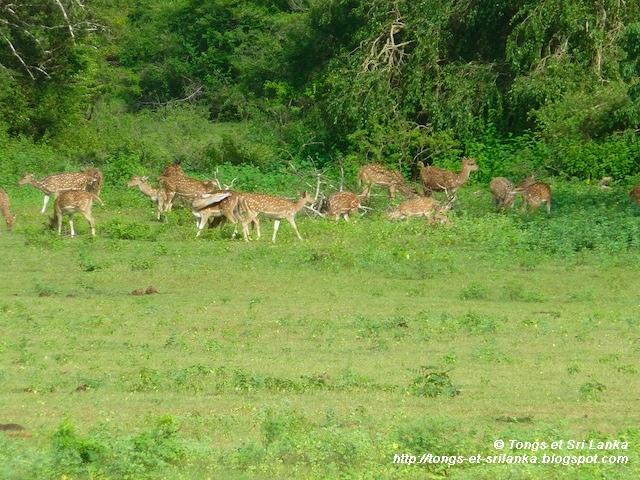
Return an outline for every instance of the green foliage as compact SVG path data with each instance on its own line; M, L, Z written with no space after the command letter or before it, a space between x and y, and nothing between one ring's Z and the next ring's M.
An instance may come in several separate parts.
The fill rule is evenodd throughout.
M443 396L454 397L460 394L460 389L453 384L449 376L449 372L440 370L431 366L421 366L409 387L409 391L414 395L418 396L431 397Z

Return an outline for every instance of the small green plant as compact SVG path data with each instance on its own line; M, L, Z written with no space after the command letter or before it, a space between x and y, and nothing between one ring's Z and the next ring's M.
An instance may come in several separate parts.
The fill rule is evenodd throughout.
M466 287L460 294L460 298L463 300L484 300L488 298L489 292L487 288L479 284L473 283Z
M600 401L602 398L602 394L606 391L607 386L593 379L581 385L579 389L581 399L587 401Z
M444 396L453 397L459 395L460 389L453 385L449 376L449 371L444 371L432 366L421 366L409 387L409 391L414 395L419 396L431 397Z

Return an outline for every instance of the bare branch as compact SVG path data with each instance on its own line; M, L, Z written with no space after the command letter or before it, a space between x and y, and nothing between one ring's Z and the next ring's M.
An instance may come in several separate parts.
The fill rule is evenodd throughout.
M16 50L14 46L8 37L7 37L2 33L0 33L0 36L6 41L10 48L13 54L19 61L21 63L25 70L31 78L33 80L35 80L35 78L29 67L25 62L18 52Z
M68 28L70 35L74 43L75 41L75 35L68 16L66 11L60 0L54 0L54 1L58 6L62 13L64 19Z

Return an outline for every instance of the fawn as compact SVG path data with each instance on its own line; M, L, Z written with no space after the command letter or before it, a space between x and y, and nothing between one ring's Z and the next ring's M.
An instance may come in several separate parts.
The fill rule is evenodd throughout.
M32 174L25 174L18 182L19 185L31 185L38 189L44 193L44 201L41 213L44 214L50 197L62 191L69 190L95 190L102 181L102 175L100 172L100 180L98 180L97 169L90 169L92 171L63 173L49 176L41 180L37 180Z
M426 217L432 223L448 223L447 213L452 204L452 199L445 205L431 197L425 196L417 196L406 200L399 205L388 214L388 218L392 220L404 219L412 217Z
M156 205L157 216L157 220L160 220L162 214L165 210L165 206L167 202L166 192L160 188L158 189L153 187L148 181L148 177L133 176L127 184L128 187L138 187L143 194L149 197L152 202Z
M326 212L328 216L333 217L337 222L342 216L347 221L349 221L349 214L355 215L361 207L360 199L356 194L346 191L336 193L329 198L327 202L327 208Z
M505 208L513 207L516 193L514 190L514 185L511 181L504 177L496 177L491 180L490 185L490 189L493 197L494 205L500 210L507 209Z
M441 191L444 192L448 200L455 199L458 189L466 183L469 179L470 173L479 169L475 159L465 157L462 160L462 165L460 173L455 173L448 170L430 165L426 167L422 161L418 162L418 165L425 195L431 196L433 192Z
M95 236L95 220L92 214L92 209L93 201L96 200L101 204L103 203L98 196L90 192L83 190L65 190L56 197L54 205L54 216L51 220L52 225L57 224L58 235L62 234L62 224L64 215L70 215L69 222L72 237L76 237L73 219L73 213L81 213L90 225L92 236Z
M357 179L359 186L364 185L364 189L359 196L369 200L370 196L371 187L375 185L389 190L389 195L391 199L395 198L396 191L399 191L407 197L413 196L417 193L407 185L405 180L400 173L391 170L379 164L367 164L360 168Z
M10 201L8 195L4 189L0 188L0 212L4 218L6 223L7 228L9 231L12 230L13 224L15 219L15 215L12 215L10 211Z
M545 203L546 205L547 214L551 213L551 202L552 200L551 189L549 185L543 182L539 182L535 181L534 175L529 175L519 183L513 192L522 193L523 199L523 211L528 210L530 205L534 210L539 208L541 204Z
M272 238L272 242L275 243L281 219L286 219L294 230L299 240L303 240L298 230L295 220L295 215L307 204L313 203L314 199L307 192L303 192L300 197L296 202L281 197L264 194L250 193L243 194L241 198L243 237L245 241L249 241L249 225L252 221L256 226L258 238L260 238L260 231L259 222L255 223L259 215L263 215L274 219L274 229Z

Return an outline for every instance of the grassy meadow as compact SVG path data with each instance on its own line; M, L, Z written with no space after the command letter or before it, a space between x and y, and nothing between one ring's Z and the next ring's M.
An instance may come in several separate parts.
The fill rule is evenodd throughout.
M74 478L631 478L639 475L640 347L640 304L637 287L640 234L640 211L629 203L623 187L606 190L559 182L552 214L494 213L485 187L477 184L464 187L449 227L429 227L421 220L391 223L382 215L389 202L382 195L373 199L374 210L349 224L302 216L298 224L305 241L299 243L288 225L282 224L276 245L269 243L271 226L265 221L262 240L249 243L230 239L232 229L210 230L197 240L190 212L177 208L164 223L155 222L153 208L138 192L105 187L104 207L94 206L99 237L91 239L85 221L77 217L78 238L60 237L44 228L40 193L31 188L9 189L18 218L13 233L0 232L4 282L0 294L0 423L17 423L26 430L0 433L0 477L13 479ZM609 452L630 456L628 466L393 465L394 453L457 455L524 453L492 448L497 438L547 442L560 439L627 439L630 450ZM154 286L158 294L134 296L131 291Z

